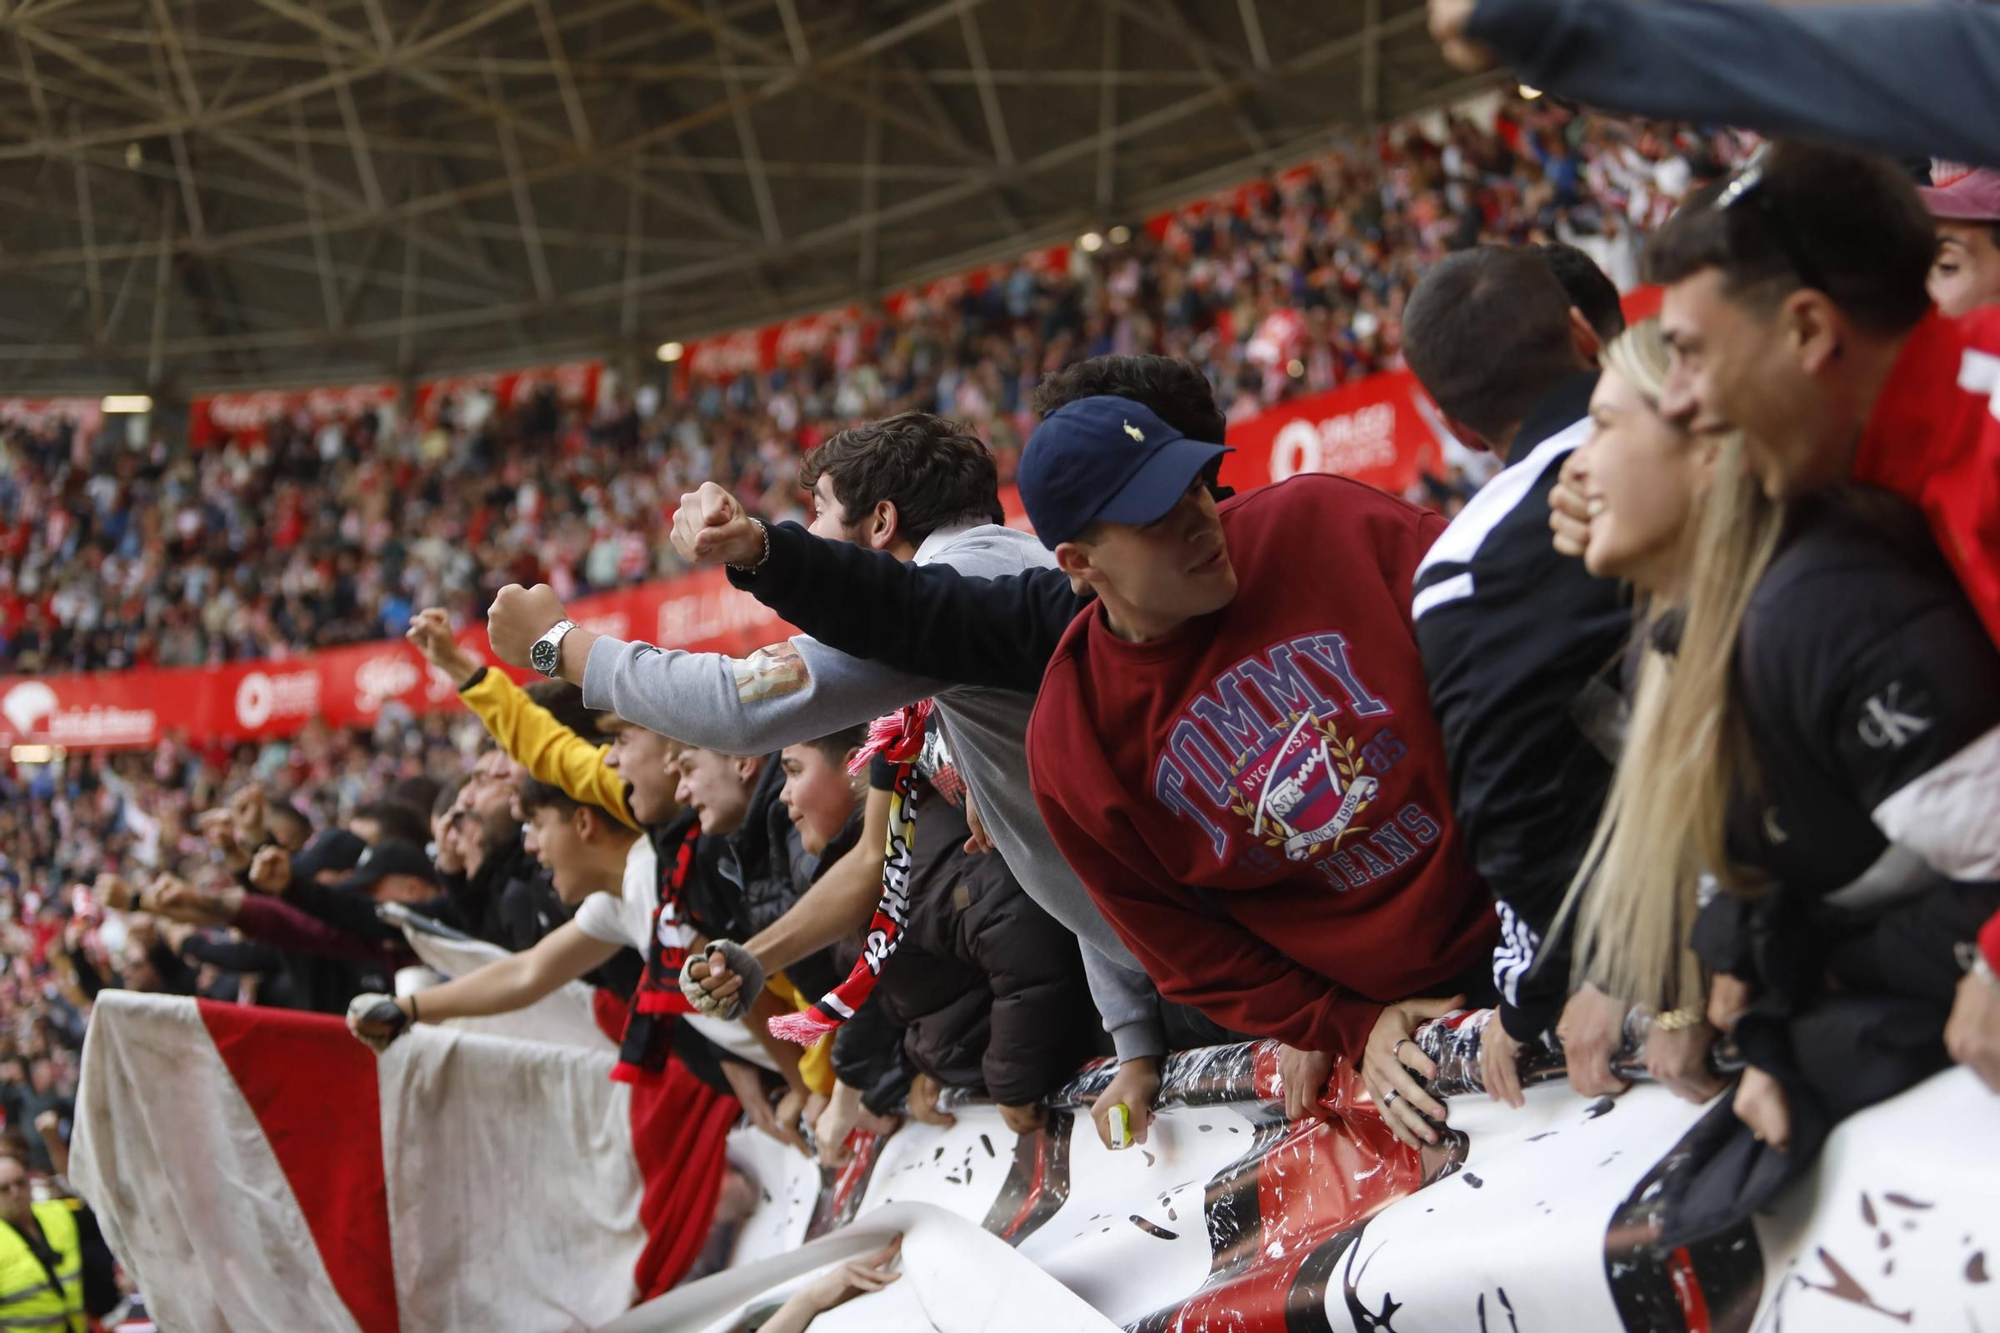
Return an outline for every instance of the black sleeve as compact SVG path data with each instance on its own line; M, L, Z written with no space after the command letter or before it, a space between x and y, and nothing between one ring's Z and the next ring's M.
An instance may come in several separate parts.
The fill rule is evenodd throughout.
M195 994L197 969L192 966L162 941L148 950L148 958L154 968L162 976L162 993L178 995L191 995Z
M66 950L79 986L86 999L94 1001L107 984L106 980L91 961L82 948Z
M116 1261L90 1208L77 1209L76 1217L82 1273L84 1308L93 1317L100 1318L116 1308L122 1298L116 1280Z
M1870 819L1881 837L1916 854L1944 878L1976 883L1990 879L1991 813L2000 797L2000 777L1986 754L2000 728L2000 655L1947 568L1908 553L1828 525L1801 538L1789 556L1801 573L1753 598L1740 643L1741 671L1762 765L1775 785L1794 772L1800 785L1815 775L1850 801L1853 813ZM1813 811L1803 804L1789 813L1795 836L1837 838L1843 830L1812 825Z
M1532 85L1600 107L1654 118L1728 123L1771 133L1797 133L1848 141L1899 157L1940 157L2000 167L2000 126L1967 109L1990 105L2000 58L2000 13L1983 4L1781 6L1732 0L1679 0L1671 4L1615 0L1479 0L1467 34L1491 47Z
M734 1091L723 1072L724 1063L748 1064L742 1058L711 1043L689 1024L675 1021L670 1039L670 1049L694 1077L712 1089L726 1096L735 1096Z
M1852 650L1827 688L1805 698L1820 705L1810 733L1831 747L1831 759L1862 805L1880 815L1883 804L1902 792L1918 798L1926 777L2000 725L2000 654L1954 583L1928 606L1913 604L1909 617L1855 619ZM1933 809L1957 808L1963 816L1981 818L1992 813L1990 804L1960 801ZM1842 606L1829 599L1822 604L1827 615L1838 615Z
M283 896L285 900L328 925L360 938L382 942L400 943L404 939L401 929L379 919L374 900L352 892L308 880L294 880Z
M1036 691L1058 640L1083 605L1060 570L1046 568L998 579L968 578L945 564L908 564L889 554L815 537L794 522L770 526L770 555L752 574L730 569L729 579L815 639L850 655L950 683Z
M1618 711L1612 672L1631 631L1631 615L1616 581L1592 578L1579 560L1558 554L1549 543L1548 500L1569 450L1553 448L1554 438L1508 470L1518 482L1530 468L1541 468L1524 489L1483 491L1426 560L1416 581L1415 624L1432 710L1445 744L1454 812L1469 858L1494 896L1500 929L1493 969L1503 1027L1517 1042L1533 1042L1556 1025L1572 988L1574 926L1559 915L1592 836L1614 770L1606 752L1616 748L1601 719ZM1465 533L1481 534L1475 547L1465 544Z
M283 951L263 942L194 935L184 942L181 949L182 957L195 964L211 964L225 971L241 974L262 974L279 972L283 966Z
M835 1033L832 1062L839 1081L860 1091L863 1105L877 1115L894 1114L907 1097L913 1075L905 1057L902 1031L887 1013L885 1005L877 998L865 1004Z

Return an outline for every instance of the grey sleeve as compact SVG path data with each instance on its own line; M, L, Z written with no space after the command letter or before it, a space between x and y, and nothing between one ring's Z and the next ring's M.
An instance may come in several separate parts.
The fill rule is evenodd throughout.
M1466 33L1491 47L1529 83L1591 105L1647 117L1723 122L1771 133L1800 133L1835 138L1899 157L1936 157L2000 167L2000 121L1987 118L2000 94L2000 12L1981 4L1776 5L1737 0L1479 0Z
M745 658L661 648L606 636L592 643L582 688L586 708L610 711L629 721L691 745L741 755L761 754L871 720L948 687L847 656L804 636L762 648Z
M1143 970L1110 959L1086 940L1079 941L1089 991L1120 1060L1163 1056L1166 1046L1159 1010L1159 999L1156 988Z

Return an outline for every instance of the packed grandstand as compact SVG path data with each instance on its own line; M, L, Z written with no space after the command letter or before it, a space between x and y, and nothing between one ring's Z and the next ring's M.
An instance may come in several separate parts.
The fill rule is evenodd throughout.
M1715 593L1660 565L1685 542L1647 503L1685 481L1597 462L1579 537L1564 542L1560 493L1573 483L1531 461L1648 410L1659 421L1669 352L1657 286L1740 260L1686 223L1791 189L1822 202L1840 192L1810 172L1860 168L1723 121L1796 127L1690 96L1682 120L1633 119L1511 81L1462 103L1327 145L1313 157L1061 243L876 298L661 347L654 365L580 359L379 386L303 384L192 396L182 411L132 420L59 396L0 399L0 1154L34 1177L38 1201L81 1193L86 1222L8 1215L9 1235L89 1317L159 1328L1745 1328L1992 1316L1978 1190L1902 1131L1990 1101L1992 1036L1951 1010L1959 972L1991 988L1995 699L1992 514L1885 463L1873 481L1913 497L1881 530L1925 545L1906 565L1886 536L1830 505L1834 535L1882 554L1875 569L1824 556L1853 589L1856 624L1892 623L1954 666L1917 687L1772 675L1763 687L1862 707L1835 779L1757 746L1818 745L1837 704L1729 734L1755 751L1767 827L1816 807L1872 816L1867 838L1815 814L1810 855L1730 825L1727 845L1751 878L1827 894L1884 854L1915 856L1944 884L1911 905L1895 944L1817 904L1721 926L1694 887L1723 842L1689 812L1671 859L1613 743L1589 760L1500 762L1479 695L1534 690L1567 660L1543 641L1563 616L1590 621L1589 689L1613 700L1628 758L1675 740L1731 775L1694 723L1674 738L1668 667L1682 635L1732 656L1695 594ZM1176 411L1226 424L1236 455L1203 460L1246 591L1257 568L1310 589L1379 555L1401 605L1346 613L1342 634L1401 635L1403 655L1354 661L1339 633L1221 664L1184 718L1161 723L1119 627L1066 633L1068 581L1011 602L988 629L962 591L828 554L810 573L815 533L925 563L977 519L1088 547L1103 507L1084 513L1038 461L1083 449L1092 403L1114 402L1102 429L1215 445ZM1415 989L1330 981L1329 949L1285 936L1339 930L1282 912L1222 909L1216 896L1255 887L1158 849L1175 828L1219 849L1241 835L1252 880L1313 861L1324 896L1361 902L1385 882L1423 914L1363 928L1437 954ZM455 1207L502 1207L452 1174L479 1174L483 1153L510 1160L509 1189L550 1209L564 1198L521 1167L611 1153L567 1198L590 1223L502 1276L511 1233L466 1222L460 1245L431 1189L448 1176ZM1866 305L1875 277L1852 236L1784 221L1757 278ZM1531 528L1535 558L1567 563L1540 587L1560 608L1482 638L1453 626L1506 576L1478 562ZM1152 803L1135 814L1078 774L1127 762L1117 736L1071 751L1119 682L1168 743L1140 780ZM1565 904L1587 856L1668 881L1665 962L1629 957L1659 918L1614 899ZM1280 957L1319 988L1243 997L1149 932L1219 932L1217 969ZM1929 176L1940 221L2000 227L1988 171ZM1502 374L1450 370L1489 286L1516 285L1487 344L1517 349ZM1583 356L1520 406L1492 408L1545 370L1528 344L1536 299ZM705 651L733 682L728 707L766 701L802 730L694 716ZM1774 966L1712 1065L1713 976ZM1409 523L1409 558L1316 536L1297 558L1272 549L1281 534ZM1442 1275L1417 1245L1431 1223L1454 1247L1490 1246L1515 1276ZM977 502L918 518L938 459L972 449ZM1741 496L1793 596L1842 605L1772 548L1818 550ZM1049 683L1011 725L1014 762L993 761L980 696ZM491 1015L531 1000L544 1039L531 1077ZM1881 1046L1865 1092L1820 1066L1817 1044ZM1112 615L1140 616L1105 564L1055 552ZM1616 1012L1567 1007L1572 930ZM120 1098L213 1099L207 1138ZM1826 937L1807 980L1770 959L1808 917ZM1160 1013L1151 1046L1107 999L1132 977ZM1824 1182L1857 1222L1813 1215L1799 1178L1825 1148ZM419 1024L488 1021L494 1044L447 1048ZM904 672L853 696L824 656ZM978 1326L934 1303L978 1270ZM1036 883L1040 856L1080 886L1066 907ZM509 1128L440 1134L441 1117L509 1119ZM1688 485L1686 533L1722 507ZM1245 688L1294 706L1281 724L1256 714ZM903 680L938 683L935 710L895 692ZM239 1159L230 1135L267 1135L272 1152ZM0 1293L0 1327L41 1326ZM901 458L905 476L869 472L868 451ZM1340 473L1394 494L1352 502ZM1588 1271L1538 1272L1539 1249Z

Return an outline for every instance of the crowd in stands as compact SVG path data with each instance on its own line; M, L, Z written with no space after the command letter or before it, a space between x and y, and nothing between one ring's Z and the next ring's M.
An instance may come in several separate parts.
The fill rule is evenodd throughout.
M1477 241L1576 240L1626 288L1636 279L1637 242L1692 179L1709 172L1730 139L1573 113L1551 102L1512 100L1491 131L1454 117L1439 142L1408 126L1286 178L1248 207L1187 209L1157 238L1144 228L1113 231L1097 250L1074 249L1064 272L1019 265L984 289L941 293L844 331L817 356L771 372L680 384L662 398L622 391L596 411L561 404L549 388L509 412L454 402L432 422L391 413L318 423L302 415L197 450L159 434L135 451L115 426L83 439L62 423L0 434L0 656L12 669L49 672L238 660L402 635L415 608L438 606L475 618L498 585L547 581L569 598L676 572L663 521L682 492L714 479L775 518L798 513L792 479L798 457L847 422L919 409L965 421L994 446L1006 477L1033 421L1029 395L1041 375L1081 358L1109 353L1161 352L1202 366L1234 420L1285 398L1332 387L1398 363L1401 309L1419 273L1445 251Z
M237 750L86 759L9 778L10 987L24 1116L55 1110L91 995L110 984L345 1013L355 1037L383 1050L421 1023L508 1012L579 979L629 1000L616 1078L683 1070L783 1142L836 1164L856 1131L939 1117L947 1085L991 1097L1015 1133L1037 1132L1047 1095L1092 1054L1119 1062L1091 1117L1107 1148L1143 1140L1166 1053L1250 1038L1275 1041L1287 1113L1372 1105L1401 1146L1381 1190L1437 1172L1450 1126L1418 1028L1473 1009L1487 1090L1516 1106L1524 1050L1561 1051L1579 1092L1622 1091L1611 1057L1638 1014L1649 1073L1696 1103L1726 1087L1712 1054L1732 1041L1745 1066L1653 1225L1666 1247L1748 1226L1846 1116L1960 1060L2000 1087L1995 745L2000 744L2000 593L1972 480L1990 479L1994 427L1959 367L2000 348L1990 309L1947 319L1926 296L1938 202L1882 158L1787 138L1719 163L1715 140L1514 103L1496 134L1472 129L1331 164L1241 214L1206 214L926 308L811 367L695 386L653 415L570 420L544 400L498 431L274 431L268 446L63 469L61 443L12 441L6 489L15 601L68 597L71 661L197 659L404 632L457 687L469 713ZM1231 416L1406 362L1462 441L1496 455L1509 477L1443 515L1344 479L1312 474L1231 497L1215 481ZM569 623L566 599L685 565L714 566L807 633L739 660L624 642ZM392 982L412 954L375 909L397 901L511 953L427 990ZM1625 279L1653 228L1645 259L1665 313L1631 327L1541 241L1572 239ZM480 614L498 659L552 677L525 690L457 648L450 627ZM13 661L57 645L41 603L9 623ZM1002 477L1018 482L1035 535L999 526ZM130 594L90 615L80 569Z

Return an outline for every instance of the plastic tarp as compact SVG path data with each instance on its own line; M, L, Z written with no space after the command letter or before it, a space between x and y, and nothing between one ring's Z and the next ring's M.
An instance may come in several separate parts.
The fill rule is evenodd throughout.
M1174 1056L1149 1143L1116 1154L1103 1148L1082 1111L1058 1112L1048 1133L1016 1140L990 1106L960 1105L953 1128L906 1124L836 1175L739 1131L731 1156L761 1182L765 1199L737 1242L736 1265L754 1265L848 1224L878 1233L889 1210L915 1202L975 1222L1121 1327L1152 1332L1539 1333L1549 1330L1840 1330L2000 1328L2000 1292L1989 1278L2000 1259L2000 1147L1989 1132L2000 1105L1966 1070L1952 1070L1840 1126L1815 1172L1771 1215L1716 1241L1663 1255L1650 1250L1650 1200L1701 1110L1643 1083L1617 1099L1582 1100L1557 1081L1530 1088L1522 1111L1465 1093L1450 1099L1451 1148L1423 1165L1425 1184L1378 1203L1355 1178L1372 1169L1353 1132L1373 1111L1348 1106L1334 1126L1286 1126L1273 1103L1275 1052L1264 1046ZM724 1329L758 1303L717 1279L709 1324L683 1303L669 1324L618 1323L617 1329ZM846 1307L855 1328L904 1326L866 1321L871 1296ZM1073 1104L1103 1082L1102 1070L1073 1087ZM957 1268L979 1264L978 1248L966 1245Z

